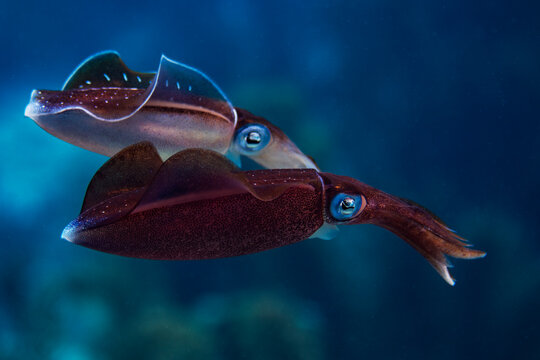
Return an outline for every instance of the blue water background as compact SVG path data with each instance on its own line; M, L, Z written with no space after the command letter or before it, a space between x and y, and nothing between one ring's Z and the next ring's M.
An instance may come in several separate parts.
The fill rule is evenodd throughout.
M3 149L0 164L0 359L454 359L540 359L540 248L539 227L540 159L540 38L538 2L521 1L257 1L95 1L90 2L56 1L3 2L0 14L0 143ZM59 239L63 227L78 214L88 180L107 158L67 144L46 133L23 115L32 88L59 89L72 70L87 56L104 49L116 49L133 70L156 70L161 53L203 70L218 83L234 104L276 123L308 154L312 155L325 171L351 176L391 193L412 199L426 206L489 255L483 260L454 262L455 287L448 286L415 251L391 233L371 226L344 227L333 241L312 240L250 256L209 261L161 262L121 258L76 246Z

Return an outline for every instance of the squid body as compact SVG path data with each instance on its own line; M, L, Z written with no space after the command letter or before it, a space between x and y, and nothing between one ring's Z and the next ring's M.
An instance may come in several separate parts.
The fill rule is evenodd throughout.
M181 151L163 162L154 146L146 141L124 149L105 163L90 182L80 215L65 228L62 237L71 242L97 250L124 256L152 259L178 260L220 258L253 253L294 243L312 237L331 238L335 235L336 225L374 224L394 232L423 255L441 276L450 284L455 284L448 271L447 255L458 258L471 259L483 257L486 253L474 249L426 209L410 201L391 195L351 178L322 172L312 169L289 169L242 171L219 153L202 149L192 149Z
M221 89L207 76L198 70L162 56L157 74L131 71L116 52L106 51L88 58L73 72L60 91L48 90L34 90L24 115L31 118L41 127L51 134L72 144L108 156L112 156L126 146L142 141L151 141L165 159L180 150L191 148L204 148L225 154L238 165L241 155L249 157L265 168L318 168L313 160L301 152L295 144L278 128L263 118L255 116L247 111L233 107Z

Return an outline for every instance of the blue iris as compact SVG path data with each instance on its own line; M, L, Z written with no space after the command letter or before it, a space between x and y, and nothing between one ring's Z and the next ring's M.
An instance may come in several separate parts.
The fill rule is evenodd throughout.
M348 220L356 216L362 208L363 202L363 197L360 195L352 195L344 193L338 193L332 200L330 206L330 212L333 218L340 221Z
M235 141L236 147L239 152L244 155L252 155L258 152L267 146L270 141L271 137L269 129L265 126L261 124L249 124L239 129L236 133L235 137Z

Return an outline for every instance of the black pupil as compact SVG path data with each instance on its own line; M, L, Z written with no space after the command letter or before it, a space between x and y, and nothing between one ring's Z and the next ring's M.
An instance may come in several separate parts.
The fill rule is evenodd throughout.
M341 202L341 206L343 210L347 210L354 209L355 205L355 204L354 200L350 198L346 198Z
M259 133L255 132L250 132L247 137L246 140L247 144L254 145L256 145L260 143L261 141L261 137Z

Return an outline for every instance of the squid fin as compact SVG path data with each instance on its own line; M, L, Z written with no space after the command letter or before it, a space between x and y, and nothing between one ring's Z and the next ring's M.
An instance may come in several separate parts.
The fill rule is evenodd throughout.
M148 88L147 101L148 105L173 107L200 112L205 112L231 123L233 127L237 124L237 113L223 91L206 75L200 71L187 65L172 60L162 55L159 68L151 87Z
M131 191L138 188L142 188L149 185L152 179L162 164L163 163L155 147L149 142L141 142L125 148L108 160L95 174L88 186L81 213L96 205L117 195Z
M247 175L222 155L214 151L203 149L190 149L179 152L167 159L156 174L137 207L138 211L157 206L164 206L180 202L184 202L229 195L244 192L251 193L255 198L265 201L275 199L291 186L286 184L269 187L255 187L249 182Z
M143 73L130 70L121 59L118 53L114 51L104 51L90 57L80 64L65 82L63 90L116 87L121 88L131 88L146 89L156 74L150 73Z
M207 76L198 70L189 66L169 59L162 54L158 71L154 73L143 73L130 70L121 59L118 53L111 51L106 51L94 55L86 60L73 72L64 85L63 91L74 90L119 88L132 90L139 89L119 102L113 107L83 102L74 103L63 101L66 105L59 107L63 110L75 108L82 109L97 119L109 121L121 121L133 115L146 105L156 107L174 108L178 111L189 111L217 117L231 124L231 130L236 125L237 119L236 111L221 89ZM28 114L39 111L41 107L33 107L27 109ZM57 97L63 95L63 92L48 94ZM37 97L33 95L31 103L35 102Z

